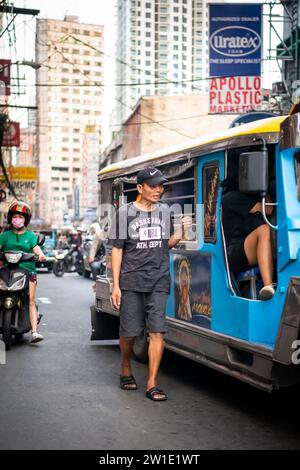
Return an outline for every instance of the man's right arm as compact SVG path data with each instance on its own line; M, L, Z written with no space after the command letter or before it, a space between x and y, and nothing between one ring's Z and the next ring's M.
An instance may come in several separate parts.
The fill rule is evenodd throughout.
M114 308L118 310L120 309L121 301L121 292L119 284L120 275L122 259L123 255L123 249L114 247L112 249L112 268L113 282L112 301Z

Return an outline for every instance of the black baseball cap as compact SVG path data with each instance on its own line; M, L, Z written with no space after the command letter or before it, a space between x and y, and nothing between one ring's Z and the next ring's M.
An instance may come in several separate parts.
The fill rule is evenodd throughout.
M162 184L168 181L163 175L161 171L158 169L154 167L147 167L139 172L137 175L137 184L139 184L146 183L152 186L159 184Z

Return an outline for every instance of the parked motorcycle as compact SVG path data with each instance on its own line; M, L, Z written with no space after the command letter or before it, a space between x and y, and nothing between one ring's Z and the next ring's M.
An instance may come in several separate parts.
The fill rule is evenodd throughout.
M23 336L23 334L29 332L31 328L29 313L29 285L28 272L19 266L20 262L34 259L36 255L22 252L0 252L0 260L5 261L9 265L0 269L0 333L2 333L3 340L5 344L6 350L10 350L12 342L12 336L14 335L16 340L20 340Z
M75 263L73 254L77 245L72 245L71 248L67 248L59 250L54 250L54 254L55 258L53 265L53 273L58 277L62 277L65 273L76 272L81 275L82 273L82 255L78 249L77 252Z

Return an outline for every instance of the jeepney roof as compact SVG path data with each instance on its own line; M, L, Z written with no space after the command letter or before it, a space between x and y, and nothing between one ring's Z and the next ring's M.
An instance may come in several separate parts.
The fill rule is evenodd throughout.
M139 156L128 159L109 165L98 172L99 182L103 179L112 178L121 174L138 171L149 164L155 165L155 162L160 163L166 162L168 157L176 160L188 157L188 155L195 156L195 152L199 155L205 152L209 153L218 150L226 148L231 148L234 146L254 144L253 137L258 139L262 133L267 143L274 143L279 141L281 124L288 116L276 116L242 125L224 130L218 133L196 138L180 144L155 151Z

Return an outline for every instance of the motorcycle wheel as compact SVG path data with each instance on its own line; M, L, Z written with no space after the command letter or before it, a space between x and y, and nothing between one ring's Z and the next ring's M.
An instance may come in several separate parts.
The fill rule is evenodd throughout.
M56 262L58 263L54 263L53 268L53 272L56 277L62 277L64 275L65 271L64 264L60 262Z
M12 337L11 326L12 310L6 310L4 311L3 312L3 334L2 332L3 337L3 341L5 344L6 350L10 350L11 349Z
M17 333L16 335L15 333L15 342L18 343L22 341L24 337L25 336L21 333Z

